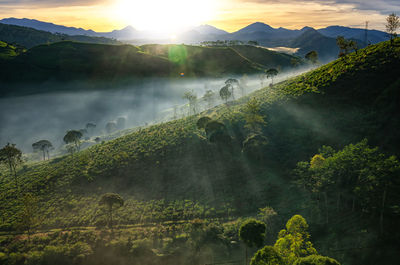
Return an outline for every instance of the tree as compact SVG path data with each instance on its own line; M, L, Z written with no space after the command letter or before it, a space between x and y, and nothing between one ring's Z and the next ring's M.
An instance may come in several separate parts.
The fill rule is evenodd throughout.
M245 96L246 92L248 88L248 79L249 79L247 75L245 74L240 78L239 83L239 88L241 91L241 95L242 97Z
M289 219L286 225L286 230L284 229L279 232L278 239L275 244L274 247L283 258L286 263L291 264L298 258L303 257L310 255L317 254L317 252L313 246L310 240L309 241L310 236L308 232L308 225L305 219L300 215L296 215Z
M351 144L338 151L332 151L332 148L325 147L320 150L320 154L314 156L310 163L306 162L302 162L298 163L295 173L298 179L298 185L312 194L316 197L316 201L319 201L319 194L324 195L326 223L328 223L328 213L333 210L355 214L360 214L369 213L369 222L376 223L382 233L384 230L384 221L386 215L391 216L394 212L390 205L396 205L396 197L392 195L398 193L397 177L400 173L400 164L396 157L392 156L388 156L379 152L378 148L369 147L366 139L356 144ZM335 207L328 207L331 205Z
M126 118L124 117L119 117L118 119L117 117L116 126L118 130L122 130L125 129L126 123Z
M266 224L266 236L268 241L269 239L270 238L274 238L276 234L274 233L278 227L277 225L278 223L278 216L277 212L271 207L267 206L259 209L258 218Z
M193 114L191 113L196 114L197 112L196 108L197 106L197 95L192 91L188 91L184 93L183 98L188 100L189 106L189 115Z
M259 160L261 161L265 156L266 152L266 148L268 145L268 139L264 136L260 134L252 134L246 138L243 142L242 152L249 157L255 160Z
M208 122L207 122L204 129L205 129L206 135L208 140L213 143L219 143L223 144L230 143L231 139L231 138L224 124L220 122L216 121L210 121Z
M8 144L1 149L0 150L0 163L4 164L8 166L10 171L10 174L14 176L15 183L17 191L19 191L18 177L17 174L17 167L23 163L22 157L22 153L19 149L15 147L17 145L8 143Z
M346 56L351 50L353 50L357 52L358 48L357 42L353 40L347 40L342 36L338 36L336 40L337 46L338 46L340 51L338 56L339 58L342 57Z
M348 49L351 50L355 51L357 55L358 51L358 46L357 42L353 40L349 40L348 43Z
M203 98L203 99L207 104L207 108L209 108L213 107L215 100L215 93L211 90L207 90L204 95Z
M298 67L301 63L300 59L294 58L292 58L290 62L291 66L294 68Z
M264 244L266 225L262 222L255 219L249 219L242 223L242 224L239 229L239 236L246 246L246 252L245 256L246 260L246 265L248 260L247 254L248 252L247 248L250 247L255 247L259 248Z
M274 247L270 246L265 246L265 247L257 251L256 253L251 260L250 265L285 265L285 263L280 255L275 249Z
M271 83L273 86L274 78L274 77L278 75L278 73L279 73L277 69L273 68L269 69L266 72L266 77L267 79L271 78L272 82Z
M228 100L232 95L231 91L229 90L230 86L228 85L226 85L220 89L220 95L221 99L225 101L226 104Z
M80 149L80 139L81 139L83 135L80 131L75 130L71 130L67 132L63 139L66 144L71 144L72 147L73 145L78 152ZM73 153L73 149L69 148L71 152L72 155Z
M54 149L51 142L47 140L41 140L37 142L32 144L32 147L34 152L41 151L43 152L43 160L45 160L46 156L46 152L47 154L48 159L50 159L49 155L49 151L53 149Z
M107 134L110 134L116 131L117 131L117 125L114 121L110 121L109 123L108 121L105 127Z
M317 51L311 51L305 55L305 59L310 62L310 63L314 65L318 64L318 55Z
M112 231L113 229L113 225L112 227L113 219L113 209L114 205L118 208L123 206L124 205L124 201L121 196L115 193L105 193L107 194L103 194L99 202L99 205L104 205L107 209L108 213L107 216L107 220L108 226Z
M340 265L340 263L334 259L332 258L327 257L318 255L311 255L309 256L300 258L296 260L293 264L294 265Z
M228 85L231 89L232 98L234 99L234 89L239 87L239 81L236 79L231 78L227 80L226 79L225 84Z
M339 54L338 56L339 58L345 56L346 54L347 47L347 43L344 37L342 36L338 36L336 40L336 43L339 48L340 52L339 50Z
M212 119L206 116L205 117L201 117L197 122L196 124L198 129L205 129L205 125L206 126L208 122L212 121Z
M23 196L22 201L23 206L22 210L19 215L20 221L19 225L22 230L26 230L28 234L28 240L30 236L33 228L37 225L38 221L37 215L38 205L37 206L38 201L37 198L32 195L32 194L28 193Z
M245 126L244 127L249 130L253 133L260 133L261 131L262 126L266 124L266 123L262 114L261 116L261 104L254 96L253 98L249 100L246 104L244 108L244 118L246 122Z
M400 25L400 20L398 16L395 13L391 13L386 19L386 31L390 36L390 41L392 46L393 44L393 39L397 37L397 30L399 29Z
M325 161L325 158L320 154L316 154L311 160L310 164L310 168L313 169L321 168L323 165Z
M93 134L94 131L96 127L96 124L91 122L90 122L86 124L86 128L88 132L90 135Z

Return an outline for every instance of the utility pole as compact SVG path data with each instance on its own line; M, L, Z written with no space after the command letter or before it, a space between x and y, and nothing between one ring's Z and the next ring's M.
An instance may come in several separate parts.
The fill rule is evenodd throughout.
M365 33L364 42L367 47L368 45L368 27L369 21L366 21L365 24Z

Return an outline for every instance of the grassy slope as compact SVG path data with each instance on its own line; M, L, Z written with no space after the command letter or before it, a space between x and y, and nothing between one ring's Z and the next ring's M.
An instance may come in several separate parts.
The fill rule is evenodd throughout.
M296 57L283 53L274 52L270 50L252 46L244 45L239 46L235 46L231 48L248 59L258 64L267 69L272 68L276 68L282 70L289 69L292 67L291 62L292 59L296 59ZM298 61L301 62L301 59L297 58Z
M0 42L0 60L4 60L11 59L18 55L19 53L19 52L16 47L5 42L1 41Z
M266 204L273 206L282 214L292 214L302 207L300 201L287 191L287 183L290 179L290 171L297 161L307 160L323 143L338 147L368 137L372 143L381 146L388 152L398 154L400 136L398 131L389 129L399 127L399 118L392 113L399 113L399 79L396 74L400 61L399 38L394 49L390 49L387 42L372 46L310 72L276 85L273 90L266 88L251 94L263 103L263 110L268 123L262 132L270 139L268 159L259 164L248 161L240 152L240 145L247 132L243 128L242 108L249 97L240 99L227 107L223 105L211 110L207 114L225 123L235 140L230 148L210 144L204 137L204 133L196 129L195 123L199 117L191 117L153 126L120 138L90 148L75 155L27 166L20 171L24 190L36 193L45 206L41 210L47 218L43 223L50 226L94 224L97 210L96 197L107 191L117 191L130 200L168 199L189 199L212 205L223 205L230 204L241 213L250 212ZM13 183L8 176L1 180L1 200L5 211L3 230L15 221L19 203L13 199ZM127 207L120 222L130 223L128 216L133 211Z
M250 62L252 66L259 68L263 68L267 69L273 67L281 69L286 69L291 67L291 60L297 57L264 49L252 46L244 45L229 47L206 47L174 45L141 45L142 50L152 54L166 58L170 58L172 52L176 49L185 49L187 56L187 62L183 62L182 64L190 68L210 69L210 73L226 68L228 66L232 67L232 73L238 74L250 71L243 68Z

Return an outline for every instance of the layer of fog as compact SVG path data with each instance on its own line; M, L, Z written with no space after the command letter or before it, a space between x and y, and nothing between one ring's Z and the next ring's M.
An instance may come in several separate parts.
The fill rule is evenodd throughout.
M110 90L87 91L84 86L80 89L75 86L74 92L45 93L21 97L0 98L0 146L4 146L7 142L14 143L25 152L32 152L32 143L45 139L51 141L56 150L63 146L63 137L68 130L77 130L84 129L87 123L91 122L96 124L96 129L87 137L94 144L93 138L99 136L101 140L109 140L105 127L108 122L115 121L122 116L125 120L125 128L132 128L183 117L189 114L187 100L182 97L185 92L190 91L198 97L197 111L204 111L209 105L202 98L207 90L215 91L215 100L211 106L223 103L219 95L219 91L228 77L217 79L153 79L137 84L132 84ZM238 80L246 84L246 94L261 88L259 76L242 77L236 76ZM279 74L275 79L275 83L283 80L290 76L296 75L308 69L299 69L295 72ZM236 89L235 98L241 97L241 92ZM269 86L270 79L263 82L263 86ZM65 91L69 91L67 85Z

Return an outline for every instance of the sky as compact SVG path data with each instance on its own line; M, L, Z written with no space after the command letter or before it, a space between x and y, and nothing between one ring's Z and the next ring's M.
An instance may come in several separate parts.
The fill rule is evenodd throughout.
M332 25L338 25L356 27L364 27L365 21L369 21L370 28L384 30L385 17L392 12L400 14L400 0L0 0L0 18L14 17L19 18L30 18L67 26L80 27L97 31L109 31L130 25L139 30L167 30L172 32L186 27L204 24L209 24L230 32L235 31L254 22L263 22L274 27L283 27L293 29L299 29L305 26L320 28Z

